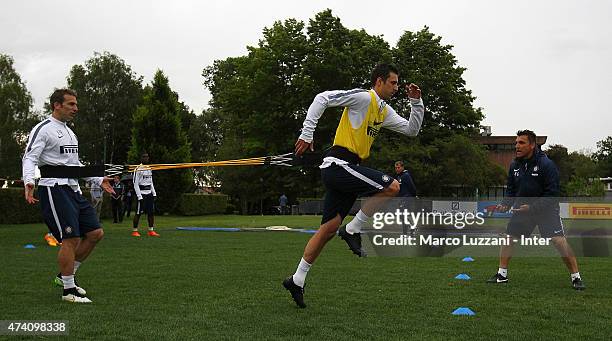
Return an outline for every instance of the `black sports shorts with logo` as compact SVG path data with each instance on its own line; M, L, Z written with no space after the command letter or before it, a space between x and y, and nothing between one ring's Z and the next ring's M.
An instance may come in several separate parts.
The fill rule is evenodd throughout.
M564 236L564 228L558 211L552 211L534 214L529 212L525 213L515 213L510 220L507 227L507 234L518 237L523 236L527 237L530 236L537 225L542 238L550 238L558 236Z
M81 193L74 191L69 185L56 185L52 187L48 186L38 186L38 195L41 205L43 218L49 230L56 239L60 242L64 239L84 237L86 233L101 228L100 224L97 218L95 209L93 208L88 200L83 197Z
M366 167L352 164L338 165L334 163L331 166L321 169L322 180L326 188L326 192L324 202L323 216L321 224L328 222L339 214L343 220L349 212L358 196L362 196L379 192L390 185L395 179L379 171Z
M141 215L141 214L146 213L147 215L154 214L155 209L154 204L154 197L152 193L150 194L144 194L142 195L143 199L142 200L138 200L138 204L136 212L136 214Z

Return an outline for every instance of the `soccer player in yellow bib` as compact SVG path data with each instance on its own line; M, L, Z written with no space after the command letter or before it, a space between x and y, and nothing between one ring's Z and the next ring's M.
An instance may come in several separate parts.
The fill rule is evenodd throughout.
M382 127L409 136L415 136L419 131L423 120L424 108L419 87L414 84L407 85L406 89L411 105L411 112L408 120L399 115L386 102L398 91L399 73L397 68L389 64L379 64L373 70L371 76L372 90L356 89L345 91L326 91L317 95L308 110L301 134L295 145L295 154L299 156L309 149L313 150L313 135L318 121L327 107L345 107L335 135L333 146L326 155L321 166L321 176L326 189L323 217L319 229L308 242L295 273L284 280L283 285L290 293L296 304L302 308L306 307L303 297L305 279L308 271L328 241L338 233L354 253L361 257L366 256L361 246L360 232L368 220L383 203L398 194L400 189L399 183L390 176L379 171L359 165L361 161L369 157L371 146ZM352 221L338 230L341 224L359 195L370 195Z

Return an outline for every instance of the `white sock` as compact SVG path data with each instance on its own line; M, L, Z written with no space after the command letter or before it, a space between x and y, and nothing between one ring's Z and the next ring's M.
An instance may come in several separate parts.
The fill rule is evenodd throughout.
M571 273L571 279L573 282L576 278L580 279L581 277L579 273L580 272L575 272L577 273Z
M74 264L74 268L73 275L76 274L77 271L81 264L81 262L77 261L75 261Z
M349 234L360 233L362 228L363 227L367 224L369 217L361 210L359 210L354 219L346 225L346 230Z
M302 258L298 266L294 275L293 276L293 282L297 285L301 287L304 287L305 280L307 273L310 269L311 265Z
M153 231L154 229L154 227L149 227L149 231Z
M66 276L62 275L62 279L64 288L65 289L75 288L74 275Z
M499 267L501 268L498 268L498 273L503 276L506 277L507 277L507 269L503 268Z

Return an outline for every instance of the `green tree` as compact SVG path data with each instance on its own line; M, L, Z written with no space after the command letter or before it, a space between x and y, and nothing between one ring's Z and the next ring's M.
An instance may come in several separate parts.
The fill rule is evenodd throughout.
M593 155L583 153L575 151L569 154L569 161L572 166L572 176L585 179L590 179L599 177L598 165Z
M7 55L0 54L0 178L6 177L8 178L17 179L21 177L21 158L27 142L27 135L40 118L32 111L32 97L25 84L13 66L13 58Z
M474 189L485 190L487 186L504 184L504 178L500 176L500 167L489 161L483 148L470 138L476 134L483 118L482 110L473 106L475 98L470 90L466 89L463 74L466 69L458 65L458 61L452 53L452 45L441 45L441 37L435 35L426 27L416 33L406 31L400 38L396 46L392 51L394 61L400 71L400 82L404 84L413 83L418 84L423 91L423 99L426 105L424 121L419 135L413 139L390 132L383 132L373 147L371 166L378 168L389 167L389 160L404 159L408 161L413 172L415 180L419 185L421 195L444 195L443 189L445 185L463 186ZM404 90L400 90L390 102L399 114L406 114L410 112L409 100Z
M605 194L604 184L598 179L589 179L575 176L570 179L566 185L566 193L568 196L589 197L603 197Z
M86 162L99 164L104 163L124 164L127 160L127 153L130 147L132 122L132 116L142 100L142 76L137 76L126 62L116 55L106 52L96 53L82 65L73 65L68 78L68 86L77 92L79 105L79 112L75 119L74 129L77 136L86 137L86 143L80 143L80 157Z
M374 145L373 156L368 165L389 169L389 157L401 154L421 167L417 172L424 183L439 182L440 166L435 157L443 140L458 134L468 136L474 133L482 118L480 110L472 106L474 98L465 86L462 76L463 70L450 52L451 46L440 46L440 38L433 35L426 28L416 34L406 33L397 48L392 49L382 37L371 35L363 30L352 30L343 26L340 19L334 16L329 9L315 15L307 25L294 19L274 23L272 27L264 29L262 38L256 47L248 47L248 55L216 61L203 72L205 83L212 93L211 107L218 115L222 142L217 154L219 159L279 154L292 150L308 108L316 94L325 90L337 89L370 88L370 71L377 63L395 61L400 67L400 78L424 84L424 91L432 93L425 98L427 109L431 105L430 123L424 126L423 137L409 138L386 132ZM228 168L217 170L224 192L240 199L244 210L260 205L262 200L275 201L281 191L285 191L291 200L298 196L319 196L323 193L318 169L280 169ZM322 151L331 146L342 108L328 109L319 121L314 136L316 149ZM400 113L409 113L409 102L402 89L392 104ZM491 170L491 165L486 159L477 158L481 164L476 165ZM475 150L476 146L470 139L462 139L468 149ZM447 169L445 174L453 173L455 169ZM428 73L436 71L431 80ZM429 188L423 187L424 195Z
M222 142L221 119L217 110L213 109L208 109L203 111L201 115L195 116L189 127L188 134L191 145L191 157L194 162L206 162L218 160L217 155ZM193 170L199 185L216 186L218 179L216 168L212 167L204 167Z
M190 161L190 144L185 133L182 129L181 122L181 110L185 109L184 105L180 104L177 94L170 89L168 78L159 69L154 76L151 86L146 87L142 105L138 106L133 118L132 139L131 147L128 154L128 162L135 164L140 163L140 156L145 152L149 154L151 163L182 163ZM176 206L180 195L192 186L193 178L191 170L167 170L155 171L154 181L157 197L157 207L160 212L172 212Z
M573 152L569 153L567 148L561 145L551 145L544 151L555 164L559 170L560 184L560 191L562 196L597 196L600 192L603 196L603 183L594 180L599 177L597 163L593 156L584 154L579 152ZM596 188L601 185L601 192Z
M601 177L608 177L612 176L612 136L609 136L604 139L597 142L597 150L594 154L594 158L596 159L598 163L599 173Z
M561 190L561 194L564 195L566 194L566 189L565 187L573 175L574 171L570 157L567 148L561 145L555 144L557 145L551 145L544 151L550 159L554 162L557 167L559 174Z
M441 37L430 32L428 26L415 33L407 31L402 35L393 51L394 59L400 70L402 82L418 84L423 91L423 99L426 104L426 113L422 130L418 137L427 144L437 138L447 137L449 133L460 133L471 135L478 133L480 123L484 117L480 108L472 106L475 99L470 90L466 89L463 74L466 69L458 65L458 61L451 52L452 45L441 45ZM409 103L403 90L395 98L394 107L406 113Z

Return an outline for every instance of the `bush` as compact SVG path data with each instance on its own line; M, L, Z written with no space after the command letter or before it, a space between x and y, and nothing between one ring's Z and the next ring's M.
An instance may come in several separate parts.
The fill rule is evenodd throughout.
M228 195L189 194L183 194L177 206L177 213L181 215L190 216L213 214L221 214L225 213L228 205Z
M24 187L12 188L0 189L0 208L2 211L0 215L0 224L38 223L43 221L39 203L32 205L27 204L24 198Z
M0 224L9 224L44 223L39 203L32 205L27 204L24 198L24 192L23 187L19 188L14 188L0 189L0 208L3 212L0 215ZM222 195L182 194L177 207L177 214L189 216L213 214L221 214L225 213L228 205L228 195ZM101 219L112 219L111 202L111 198L108 193L104 193L101 215ZM90 192L83 190L83 195L86 199L90 199ZM132 209L134 209L135 202L133 202ZM35 191L35 197L39 196Z
M3 211L0 215L0 224L14 224L37 223L43 223L43 219L39 202L33 205L28 205L24 198L24 191L23 186L19 188L12 188L0 189L0 209ZM110 196L105 193L101 214L101 218L105 218L112 217ZM83 194L87 199L91 198L89 192L83 190ZM38 197L37 189L35 189L35 197Z

